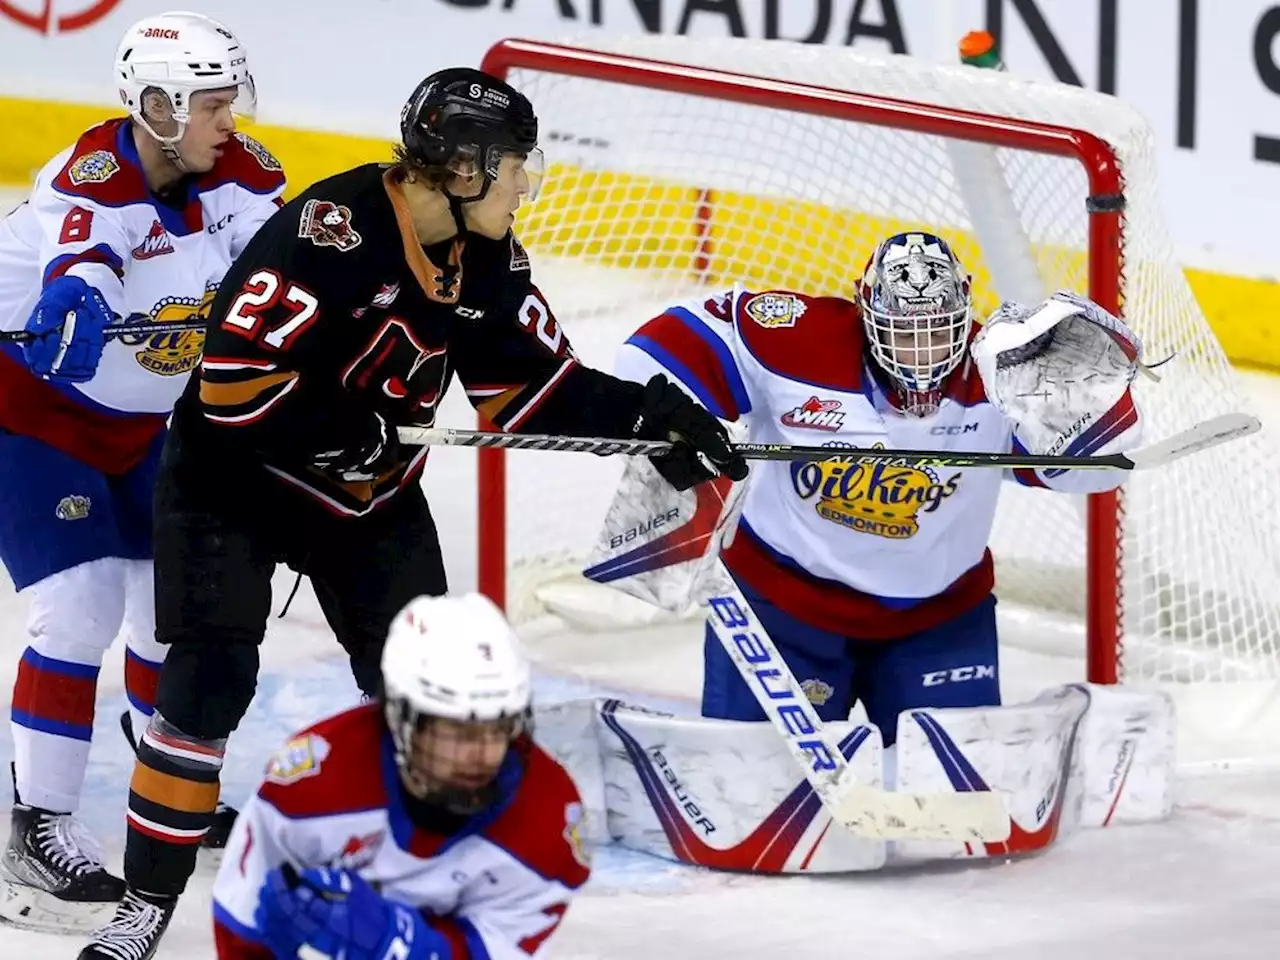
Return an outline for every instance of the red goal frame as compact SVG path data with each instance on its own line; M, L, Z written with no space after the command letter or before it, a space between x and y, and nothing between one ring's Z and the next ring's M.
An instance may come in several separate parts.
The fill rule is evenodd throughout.
M650 88L935 135L1075 159L1086 169L1090 196L1081 198L1088 215L1088 296L1117 316L1121 315L1121 287L1123 274L1124 182L1118 158L1110 145L1089 131L1036 122L682 64L510 38L494 45L483 58L482 70L501 78L519 68ZM1117 492L1089 496L1086 523L1087 679L1096 683L1116 683L1120 672L1122 648L1121 524L1123 516L1122 495ZM478 588L502 607L506 599L506 490L505 451L481 448L478 455Z

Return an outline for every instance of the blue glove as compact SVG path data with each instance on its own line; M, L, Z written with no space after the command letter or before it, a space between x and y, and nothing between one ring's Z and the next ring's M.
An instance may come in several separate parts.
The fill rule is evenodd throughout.
M313 867L297 873L288 865L268 873L261 892L254 922L266 945L278 957L295 957L303 944L337 960L449 960L452 953L444 935L433 929L416 909L384 898L355 872Z
M112 312L99 292L79 277L63 275L57 278L44 287L25 326L33 338L23 343L24 356L30 371L43 378L68 382L85 382L94 376L105 346L104 330L112 321Z

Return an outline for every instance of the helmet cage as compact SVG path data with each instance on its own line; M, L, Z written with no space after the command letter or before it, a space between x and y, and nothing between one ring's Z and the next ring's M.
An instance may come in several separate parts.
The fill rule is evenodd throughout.
M462 787L436 781L417 761L423 760L415 745L423 734L429 734L431 725L446 718L416 708L408 697L384 696L383 710L392 741L396 763L407 789L419 799L458 815L471 815L490 806L498 800L501 789L497 775L489 782L477 788ZM532 736L533 720L531 706L516 713L503 712L494 717L481 718L475 715L463 722L496 726L505 736L509 748L524 736Z
M966 352L972 321L970 280L944 240L928 234L899 234L883 242L873 254L857 294L872 358L902 392L902 410L913 416L930 416L940 406L943 381L960 363Z

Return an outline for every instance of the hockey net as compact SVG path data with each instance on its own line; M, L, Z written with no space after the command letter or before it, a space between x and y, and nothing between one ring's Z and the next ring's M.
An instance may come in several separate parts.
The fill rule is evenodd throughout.
M545 44L510 41L491 50L485 65L529 95L539 113L550 170L542 197L521 216L518 232L533 258L535 275L584 361L609 368L617 348L636 327L673 301L734 284L848 296L874 244L890 232L919 227L946 236L974 276L978 314L985 317L1002 297L1026 299L1063 287L1088 292L1139 330L1151 358L1175 357L1160 369L1162 383L1138 386L1152 441L1217 413L1248 408L1241 389L1175 261L1160 206L1151 132L1140 116L1117 99L1068 86L1026 82L998 72L789 43L735 40L714 42L647 36ZM1267 682L1280 680L1280 566L1273 448L1265 433L1161 470L1134 474L1121 497L1078 498L1006 484L993 537L999 594L1086 625L1090 680ZM481 465L480 577L485 589L502 594L517 621L536 615L550 585L572 581L594 541L622 464L582 455L485 451Z

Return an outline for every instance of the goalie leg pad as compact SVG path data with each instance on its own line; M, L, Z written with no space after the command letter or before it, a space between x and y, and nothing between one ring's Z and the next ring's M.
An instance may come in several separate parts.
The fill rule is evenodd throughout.
M856 644L864 665L859 690L870 721L882 731L886 747L895 742L899 714L915 708L999 706L1000 699L997 633L994 596L988 596L981 604L946 623L894 641L866 641Z
M841 635L803 623L759 596L744 589L743 594L822 721L839 721L848 719L854 700L853 688L855 665L848 641ZM735 720L765 720L765 715L708 623L704 643L704 678L701 713L705 717Z

